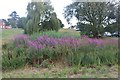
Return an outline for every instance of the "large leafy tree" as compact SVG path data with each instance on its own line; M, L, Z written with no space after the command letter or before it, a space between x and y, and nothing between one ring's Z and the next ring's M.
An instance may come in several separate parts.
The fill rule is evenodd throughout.
M33 34L33 32L38 32L39 30L39 26L40 18L42 15L43 9L42 5L44 4L41 3L32 2L28 4L27 9L28 13L27 17L27 21L25 31L25 33L29 34Z
M98 36L103 34L104 29L104 25L107 23L108 17L109 12L108 9L109 6L107 6L111 3L101 2L86 2L88 3L82 2L75 2L69 5L65 8L65 14L64 12L65 17L70 24L70 20L74 15L78 20L78 27L79 27L81 32L88 35L94 35L92 36L98 38Z
M105 32L106 31L113 33L119 30L118 28L120 28L120 2L116 2L118 3L113 3L109 4L109 9L108 10L109 12L108 17L108 21L107 19L108 24L105 28ZM112 20L114 21L111 21Z
M120 31L120 2L119 0L117 7L117 12L116 10L117 14L116 21L118 27L118 31Z
M42 21L42 26L44 30L53 30L58 31L62 26L59 19L57 18L56 13L52 13L52 14L49 20L47 22L46 19L43 23Z
M29 34L33 34L33 33L42 31L47 30L56 30L57 31L60 27L60 23L59 25L58 19L55 13L53 8L50 4L50 2L32 2L28 4L27 9L28 13L27 17L27 21L25 31L25 33Z

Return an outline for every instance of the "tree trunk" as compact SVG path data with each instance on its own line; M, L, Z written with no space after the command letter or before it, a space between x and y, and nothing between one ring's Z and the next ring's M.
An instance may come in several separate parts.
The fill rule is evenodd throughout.
M93 38L99 38L99 34L98 31L94 31L93 34Z
M94 19L93 28L93 32L92 30L93 34L92 32L93 36L93 38L99 38L99 33L97 29L98 27L96 26L98 26L96 22L95 21Z

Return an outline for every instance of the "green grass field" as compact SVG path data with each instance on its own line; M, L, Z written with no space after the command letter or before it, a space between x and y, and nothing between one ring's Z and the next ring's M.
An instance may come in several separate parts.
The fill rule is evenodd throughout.
M18 34L24 33L23 32L23 30L21 29L2 29L2 39L9 39L14 36Z
M19 69L6 71L3 72L2 75L3 78L117 78L118 76L118 65L110 66L103 66L87 67L75 67L77 66L70 67L66 67L62 65L62 64L58 62L57 64L53 65L48 68L44 68L40 67L36 68L35 67L31 67L27 65L26 66ZM22 29L3 29L2 32L2 38L0 38L0 41L1 39L3 43L6 42L11 42L8 40L12 38L16 35L24 33ZM59 29L59 32L64 33L78 35L80 35L79 32L77 32L74 30L61 29L60 31Z
M21 29L2 29L0 35L1 36L0 39L0 43L3 44L10 41L10 39L11 39L15 36L19 34L22 34L23 32L23 30Z
M16 35L24 33L23 32L23 30L21 29L2 29L2 33L0 33L0 35L2 35L2 37L0 37L0 39L10 39ZM79 32L76 31L72 29L71 30L67 29L60 29L59 32L64 33L70 34L71 36L71 34L74 35L80 35Z

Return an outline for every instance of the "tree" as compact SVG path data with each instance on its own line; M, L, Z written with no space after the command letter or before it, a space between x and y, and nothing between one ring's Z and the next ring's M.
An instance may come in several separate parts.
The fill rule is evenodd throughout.
M117 2L117 3L111 3L111 4L109 4L109 8L108 8L109 14L108 14L108 20L107 21L108 22L108 25L105 27L105 31L113 33L119 30L118 28L120 28L120 2ZM110 20L113 20L113 21ZM113 21L114 21L114 22Z
M78 25L80 28L80 30L81 32L86 34L87 35L93 35L93 37L98 38L100 34L101 35L102 35L104 30L104 26L106 23L106 21L108 17L108 12L109 14L108 9L108 4L110 3L102 2L91 2L93 3L89 2L86 3L84 2L79 3L81 2L75 2L69 5L65 8L65 12L64 13L65 17L70 24L70 20L74 15L78 20Z
M12 17L7 20L9 21L11 26L15 28L17 28L17 23L19 18L19 14L18 16L16 11L14 11L8 16Z
M24 29L26 25L26 17L22 17L18 19L17 27L20 28Z
M58 19L60 23L60 27L63 28L64 26L64 25L60 19Z
M26 20L27 19L25 30L25 33L28 34L33 34L33 32L38 32L39 31L39 27L40 17L42 13L43 9L42 8L42 3L40 3L32 2L28 4L27 9L28 13L27 16Z
M49 21L46 21L42 22L42 26L44 30L53 30L57 31L63 26L62 23L61 21L60 23L61 20L57 18L56 13L52 13L52 14Z
M53 12L54 9L53 8L50 4L50 2L42 2L38 3L36 2L32 2L28 4L27 9L28 12L27 19L26 27L25 32L27 34L33 34L33 33L42 31L47 30L56 30L56 31L60 28L60 24L59 20L58 20L55 12Z
M116 23L118 27L118 31L120 31L120 0L118 3L116 14L117 15L116 19Z

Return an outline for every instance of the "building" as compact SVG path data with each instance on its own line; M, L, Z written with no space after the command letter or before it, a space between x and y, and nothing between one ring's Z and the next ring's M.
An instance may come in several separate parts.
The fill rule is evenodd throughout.
M0 29L10 29L13 28L9 25L10 26L6 26L4 22L0 19Z
M1 19L0 21L0 28L3 29L5 28L5 24Z

